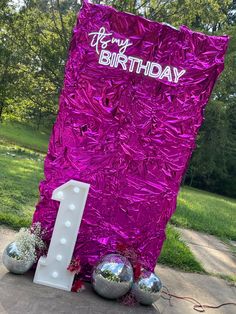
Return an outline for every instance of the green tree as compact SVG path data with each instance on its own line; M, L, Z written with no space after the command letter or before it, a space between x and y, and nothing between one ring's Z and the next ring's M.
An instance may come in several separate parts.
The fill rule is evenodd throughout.
M11 14L6 16L8 30L6 34L7 40L11 45L13 50L17 53L18 59L17 65L14 65L18 78L15 83L17 86L17 102L15 106L24 108L19 118L29 121L38 127L43 124L51 124L54 119L57 109L59 91L63 83L63 76L68 47L73 25L75 21L76 14L75 7L77 5L75 1L25 1L25 5Z
M14 67L16 60L16 55L13 50L11 45L7 38L8 28L5 22L6 21L5 17L11 13L11 7L9 7L8 1L2 1L0 4L0 61L1 59L0 66L0 122L2 119L3 113L10 104L10 97L14 90L13 86L15 75Z
M236 186L235 182L236 174L236 90L236 26L229 26L227 32L231 38L227 55L225 61L225 69L218 82L214 90L210 101L206 108L205 121L199 135L197 143L197 148L193 155L187 175L187 183L199 187L203 187L208 190L233 196L236 196Z

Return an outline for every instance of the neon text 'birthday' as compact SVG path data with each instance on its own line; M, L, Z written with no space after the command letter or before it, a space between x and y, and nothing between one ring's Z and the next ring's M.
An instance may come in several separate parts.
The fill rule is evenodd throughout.
M167 66L163 67L160 63L148 61L146 62L140 58L125 55L127 48L133 44L127 39L119 39L114 37L112 33L106 32L105 28L101 27L99 31L95 32L89 33L89 36L92 36L91 45L93 48L94 46L98 55L99 53L99 64L112 67L113 68L120 68L126 71L133 72L138 74L142 73L146 76L157 79L166 80L170 82L178 83L180 78L187 72L184 69L180 70L178 68L171 66ZM117 44L119 51L118 53L107 50L109 44Z

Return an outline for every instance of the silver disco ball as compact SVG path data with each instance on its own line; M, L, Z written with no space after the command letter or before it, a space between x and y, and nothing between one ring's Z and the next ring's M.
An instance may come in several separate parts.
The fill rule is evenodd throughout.
M92 284L95 291L101 296L110 299L115 299L119 298L127 293L131 289L133 281L133 269L128 259L118 254L111 254L104 257L101 261L95 268L92 275Z
M23 260L20 256L19 251L15 242L12 242L6 247L3 253L2 259L3 263L7 269L11 272L15 274L23 274L25 273L33 266L34 262L35 261L24 259Z
M162 289L162 283L159 277L153 273L149 271L145 270L142 270L141 274L137 281L136 280L132 287L132 292L138 302L145 305L150 305L159 299L161 295Z

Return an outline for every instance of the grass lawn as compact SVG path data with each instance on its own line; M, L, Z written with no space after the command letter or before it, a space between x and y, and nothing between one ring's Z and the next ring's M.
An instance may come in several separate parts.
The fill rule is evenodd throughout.
M15 228L27 226L31 223L34 206L38 198L38 184L43 176L43 156L32 151L23 149L17 146L9 145L7 146L0 142L0 193L1 197L0 204L0 222Z
M166 240L163 247L162 252L159 258L158 263L166 265L171 267L180 269L185 271L194 272L205 272L201 265L194 257L192 253L188 247L180 240L180 236L178 232L169 224L166 231Z
M33 129L24 125L22 125L18 123L0 123L0 137L1 141L6 141L4 142L15 144L25 148L28 148L39 152L46 153L48 148L48 144L49 134L46 133L41 131L36 131Z
M178 198L178 202L177 209L171 220L172 223L178 226L203 232L217 236L223 239L227 239L236 240L236 200L215 194L187 187L182 188Z

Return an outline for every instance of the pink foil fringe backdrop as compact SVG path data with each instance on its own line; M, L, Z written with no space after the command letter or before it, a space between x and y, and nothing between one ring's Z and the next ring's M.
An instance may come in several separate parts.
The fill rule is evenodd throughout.
M169 26L126 13L119 12L110 7L84 3L73 32L65 74L63 89L60 96L58 116L51 136L48 153L45 160L45 180L40 183L40 200L35 210L33 222L41 222L43 228L48 230L46 241L50 241L59 205L56 201L51 200L52 190L71 179L88 182L91 186L73 257L81 259L83 279L90 279L91 269L105 254L117 252L117 245L124 245L139 257L139 262L147 269L153 271L165 239L165 228L176 207L176 200L182 178L185 172L195 144L196 137L203 120L203 112L217 78L223 69L228 40L228 36L216 37L194 32L182 25L178 31ZM139 63L134 64L133 72L123 63L113 66L99 64L99 55L103 49L118 54L120 50L117 39L101 46L110 37L133 43L122 51L128 57L135 57L143 60L143 65L148 62L159 64L166 72L157 78L144 74L145 67L138 74L135 68ZM90 34L98 32L102 27L110 34L102 39ZM187 70L175 83L174 79L174 66L178 71ZM161 69L156 65L155 73Z

